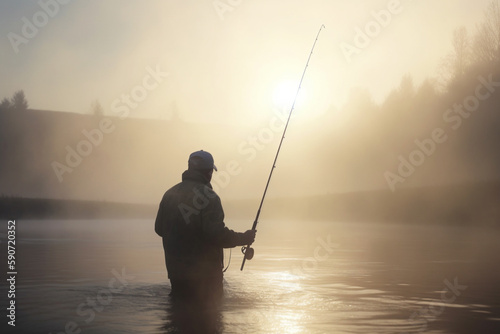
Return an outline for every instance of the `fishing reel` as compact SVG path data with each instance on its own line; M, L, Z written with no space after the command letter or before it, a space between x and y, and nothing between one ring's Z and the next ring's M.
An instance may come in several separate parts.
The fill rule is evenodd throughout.
M244 254L244 258L247 260L251 260L254 256L254 249L249 246L244 246L241 248L241 252Z

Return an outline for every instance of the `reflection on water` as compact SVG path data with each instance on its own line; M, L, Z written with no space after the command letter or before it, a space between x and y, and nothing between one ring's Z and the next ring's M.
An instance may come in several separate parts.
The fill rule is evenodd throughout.
M239 271L240 250L233 250L231 266L225 276L225 299L219 308L189 308L171 303L160 239L153 233L152 221L19 221L18 226L18 276L16 301L18 306L16 333L63 333L67 327L87 333L178 333L180 328L190 327L190 332L248 333L490 333L500 331L500 289L497 285L500 277L497 267L499 250L497 231L457 227L420 226L414 227L376 224L328 223L307 223L307 233L297 224L274 222L261 227L255 247L257 256L246 265L244 272ZM242 231L246 225L235 223L230 227ZM195 329L211 327L213 331Z

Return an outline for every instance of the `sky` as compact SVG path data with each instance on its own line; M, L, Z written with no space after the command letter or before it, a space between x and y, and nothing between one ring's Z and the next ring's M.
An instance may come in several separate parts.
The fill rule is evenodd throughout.
M410 74L417 84L427 77L436 77L441 59L451 50L451 37L454 29L464 24L472 34L490 0L400 0L381 1L299 0L229 0L123 1L72 0L9 1L1 0L0 8L0 98L11 96L17 90L24 90L31 108L82 113L90 113L92 101L98 100L107 115L119 115L121 110L128 109L127 116L170 120L173 115L189 122L221 122L238 125L256 123L268 118L274 108L291 104L315 38L322 24L326 27L321 31L298 97L297 106L306 117L315 117L343 105L352 89L367 88L377 103L398 85L403 75Z

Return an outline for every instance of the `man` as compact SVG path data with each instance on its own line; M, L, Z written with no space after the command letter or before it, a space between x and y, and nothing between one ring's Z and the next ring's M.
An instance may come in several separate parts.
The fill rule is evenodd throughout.
M227 228L224 223L224 214L220 199L212 189L210 182L212 177L213 170L217 171L212 154L202 150L191 154L188 161L188 169L182 175L182 182L169 189L164 195L161 201L155 223L155 232L163 238L163 244L168 277L171 283L171 297L176 298L183 298L201 300L210 300L217 299L222 296L223 266L223 249L252 244L255 238L255 231L249 230L244 233L237 233Z

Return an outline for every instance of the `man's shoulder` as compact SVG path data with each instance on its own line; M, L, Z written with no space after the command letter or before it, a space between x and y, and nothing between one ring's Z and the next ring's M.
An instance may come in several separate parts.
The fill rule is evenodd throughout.
M203 195L209 198L209 199L213 199L220 200L220 199L216 192L209 185L189 180L185 180L168 189L164 194L163 199L167 198L171 196L177 196L181 193L186 194L192 194L193 196L198 195L198 196Z
M181 186L182 182L180 182L175 185L166 190L166 192L164 194L170 193L175 191Z
M180 189L182 182L179 183L173 186L166 190L162 197L162 201L163 201L169 198L169 197L176 196L175 194L177 194L180 190Z

